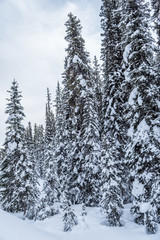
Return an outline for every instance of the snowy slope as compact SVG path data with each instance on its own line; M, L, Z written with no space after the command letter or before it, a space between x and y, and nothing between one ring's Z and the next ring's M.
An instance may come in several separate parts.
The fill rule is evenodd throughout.
M52 240L112 240L160 240L160 231L155 235L146 235L144 226L140 226L132 222L129 213L129 206L126 206L124 213L124 217L125 225L122 227L106 227L103 222L102 216L99 208L87 208L88 215L83 219L81 215L81 206L75 206L75 212L77 215L79 220L79 224L75 227L72 232L63 233L63 227L62 214L59 214L53 217L40 221L32 222L34 221L25 221L18 218L17 217L0 210L0 240Z
M38 229L33 226L33 222L27 222L17 217L5 212L1 210L0 211L0 240L57 240L55 239L53 234L50 234L46 232L43 232L43 230Z

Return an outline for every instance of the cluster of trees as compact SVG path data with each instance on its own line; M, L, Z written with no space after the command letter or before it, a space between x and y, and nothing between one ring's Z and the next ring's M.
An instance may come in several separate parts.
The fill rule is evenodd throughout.
M54 117L50 92L47 88L46 120L45 127L35 125L33 130L30 122L26 129L21 123L25 116L20 102L22 97L21 93L18 89L18 83L13 80L6 110L8 114L6 136L3 155L2 153L0 187L1 207L5 210L11 212L23 211L26 218L33 219L43 219L59 212L59 201L64 211L64 231L71 230L78 222L71 204L82 204L85 215L85 206L101 206L107 226L122 226L123 204L132 203L131 212L136 223L145 224L147 233L156 233L157 225L160 221L160 143L160 16L160 1L156 0L151 1L154 13L151 18L149 5L143 0L102 0L101 14L102 40L101 52L103 77L101 77L99 65L96 57L91 65L89 54L85 48L85 42L82 36L80 20L70 12L66 25L66 40L68 44L64 66L63 81L63 88L57 85L55 104L56 113ZM155 22L154 27L157 33L157 43L152 36L150 21Z

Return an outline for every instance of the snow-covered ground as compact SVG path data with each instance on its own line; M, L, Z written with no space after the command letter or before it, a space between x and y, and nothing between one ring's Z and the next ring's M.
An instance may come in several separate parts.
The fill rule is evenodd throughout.
M0 240L160 240L160 229L156 235L147 235L145 232L145 227L135 224L131 219L129 212L129 205L126 205L124 212L124 217L125 225L122 227L109 227L105 226L103 222L102 215L99 208L87 208L87 216L83 218L81 215L81 206L79 205L74 207L76 215L78 216L79 224L73 228L72 232L63 232L63 226L62 213L44 220L44 221L35 221L23 220L13 215L0 210Z

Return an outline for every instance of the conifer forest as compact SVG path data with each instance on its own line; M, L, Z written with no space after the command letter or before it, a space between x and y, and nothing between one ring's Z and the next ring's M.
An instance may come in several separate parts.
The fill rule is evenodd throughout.
M101 59L90 59L90 55L85 46L81 22L78 17L71 13L68 14L68 19L65 24L66 30L65 39L68 47L65 49L64 70L61 77L61 83L57 82L56 97L52 100L52 93L46 85L46 100L45 125L40 125L29 122L27 126L22 125L25 118L24 109L21 102L23 96L16 78L12 82L8 94L6 109L6 130L4 144L0 151L0 208L5 211L11 213L23 212L23 220L42 220L55 215L63 211L63 231L70 231L79 223L73 206L82 204L82 216L86 216L86 207L99 207L105 220L105 226L120 227L125 224L122 218L125 204L130 204L130 214L136 224L145 226L146 234L156 234L160 223L160 0L151 0L150 5L144 0L102 0L99 14L101 25L101 46L97 46L101 51Z

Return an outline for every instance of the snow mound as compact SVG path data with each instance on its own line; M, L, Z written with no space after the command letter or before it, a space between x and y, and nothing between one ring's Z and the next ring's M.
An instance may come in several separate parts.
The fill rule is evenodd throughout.
M51 236L49 233L43 232L42 230L36 229L32 224L34 223L31 221L25 221L21 219L20 219L13 215L0 210L0 240L56 240L58 239L54 238L53 233Z

